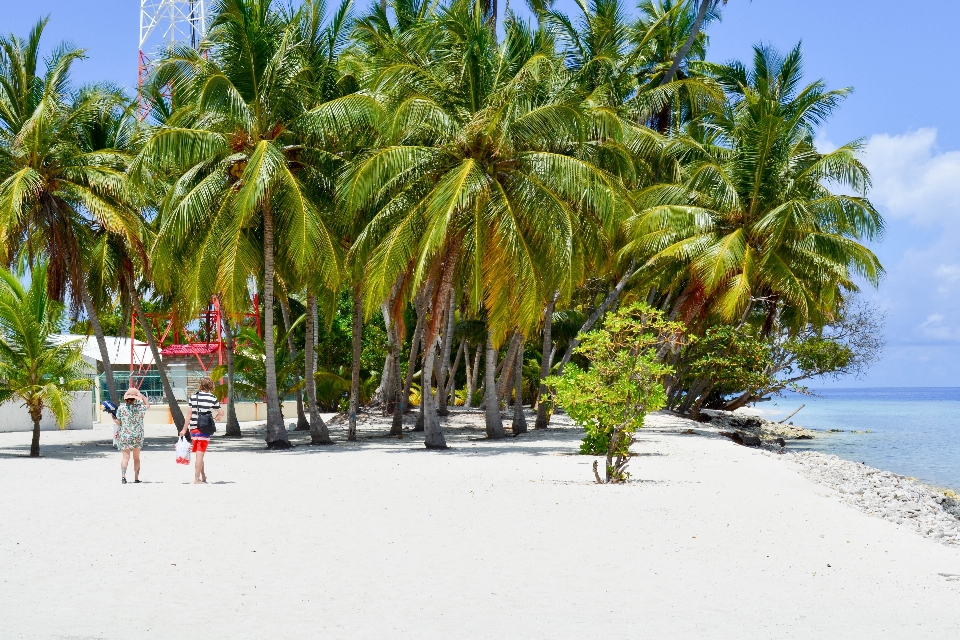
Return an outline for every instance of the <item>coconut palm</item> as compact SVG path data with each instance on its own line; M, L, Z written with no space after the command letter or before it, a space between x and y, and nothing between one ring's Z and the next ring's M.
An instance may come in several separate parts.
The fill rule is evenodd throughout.
M472 314L485 308L494 348L518 327L536 327L545 293L538 274L569 271L577 209L614 216L624 209L616 177L574 154L584 137L584 115L579 93L573 88L545 30L535 32L513 19L506 20L504 43L498 43L481 5L458 0L428 19L407 47L388 47L371 76L369 85L382 96L392 117L386 143L348 167L341 191L344 204L353 212L369 207L378 211L351 251L365 267L365 294L368 301L385 300L400 277L407 292L430 289L430 321L425 332L424 382L432 380L437 333L456 281L461 283ZM445 447L430 390L425 386L423 404L427 447ZM503 436L503 425L488 419L488 431L493 437ZM487 385L488 406L498 404L493 385Z
M383 116L376 101L354 94L360 86L352 68L357 65L343 59L354 25L351 0L344 0L328 20L324 20L325 3L319 0L307 0L301 7L299 14L291 19L298 25L309 76L308 82L314 89L310 95L312 112L303 120L307 143L322 153L315 164L326 179L318 180L317 202L331 221L336 219L342 243L347 247L367 221L361 217L336 215L334 179L354 156L375 142L376 130L369 125ZM348 420L348 440L355 440L361 389L360 380L360 360L363 320L359 269L349 269L344 275L349 278L353 297L353 348L350 401ZM308 298L324 288L324 283L309 280L306 284ZM316 370L311 360L307 378L311 380ZM345 118L347 107L354 116ZM311 327L315 326L317 318L311 317ZM316 420L320 420L319 413L315 412Z
M127 101L119 91L109 87L88 87L74 92L70 80L71 66L84 55L82 50L61 45L48 59L44 71L39 75L39 48L46 20L39 21L25 41L13 35L0 38L0 262L8 266L19 257L32 264L41 257L48 262L48 293L53 300L64 302L69 291L75 315L82 308L90 319L99 346L111 397L117 397L98 309L85 282L84 235L93 229L115 233L139 251L139 221L134 212L123 206L124 173L129 157L130 119L126 114Z
M250 397L257 398L265 398L267 376L265 351L266 341L250 328L246 327L239 330L236 335L237 345L234 356L235 360L234 366L241 372L234 384L234 392ZM275 360L277 367L278 388L282 396L292 395L299 392L302 387L298 374L302 369L302 352L291 353L286 347L275 338ZM220 365L211 369L210 377L215 380L224 377L227 371L227 365ZM219 396L226 396L227 390L226 385L222 385L216 389Z
M646 0L639 5L640 16L636 24L635 40L642 51L642 59L638 70L642 93L659 102L661 107L650 117L650 126L662 134L675 133L686 122L700 114L706 103L723 101L724 97L717 87L697 71L697 64L705 58L709 40L696 24L700 12L687 0ZM720 18L714 9L703 15L703 25ZM683 57L677 57L686 46Z
M40 423L44 409L52 413L61 429L65 427L71 415L72 393L89 388L91 371L82 359L79 341L64 342L53 339L60 331L65 317L63 304L57 302L48 295L47 266L41 263L32 270L29 289L24 289L19 277L4 269L0 269L0 403L21 401L33 423L30 457L39 457Z
M246 301L246 277L260 265L263 273L267 418L266 441L270 448L290 447L280 412L274 345L274 296L276 260L284 261L293 273L325 282L332 290L338 281L338 243L326 227L315 197L316 183L328 179L313 166L326 158L322 151L304 144L304 130L313 123L303 97L309 93L308 66L297 27L271 8L270 0L223 0L215 5L208 40L202 53L182 47L169 52L158 64L155 82L170 85L181 106L164 122L148 132L142 152L131 173L138 185L147 185L157 177L172 176L171 187L159 208L160 226L156 245L170 256L190 257L188 280L210 279L206 289L220 292L228 308L237 309Z
M183 412L174 394L165 363L162 359L152 320L146 315L142 300L152 298L157 292L150 271L150 261L127 243L121 236L99 229L89 231L85 254L86 264L89 268L87 275L87 286L95 293L94 304L103 307L120 304L138 323L150 350L176 431L182 429L184 422ZM151 244L153 234L148 225L141 224L142 239L138 240L139 245ZM181 304L171 304L169 298L164 306L180 309ZM176 323L183 317L182 312L172 319Z
M674 77L680 69L697 41L702 27L706 24L709 19L709 15L719 4L721 0L699 0L699 5L696 13L684 43L676 54L670 67L661 81L662 84L666 84L672 81ZM727 4L727 0L723 0L723 4Z
M834 193L830 187L837 184L847 192L864 194L870 183L869 173L859 160L860 142L852 142L826 154L816 150L816 130L850 91L846 89L828 91L821 80L802 87L802 57L799 45L783 57L770 48L756 46L751 71L740 64L707 67L732 97L722 109L715 109L672 143L671 152L683 161L682 178L677 183L653 186L639 193L638 201L647 208L632 221L636 236L628 250L648 257L643 269L662 291L671 290L680 315L690 322L714 313L724 322L738 322L758 313L764 335L770 331L775 319L792 328L822 324L832 317L845 291L855 290L854 275L876 285L883 271L877 257L859 241L879 238L884 221L865 196Z
M662 155L667 139L645 125L680 120L671 116L676 109L688 117L704 105L723 102L723 90L704 78L687 78L661 86L659 81L679 43L673 46L678 35L687 36L677 25L689 25L693 20L688 3L669 0L642 3L640 19L632 21L621 0L592 0L580 2L574 18L555 10L544 15L545 21L557 35L569 69L591 108L593 140L580 148L581 156L619 176L627 188L638 189L673 178L676 162ZM550 322L556 305L580 304L587 312L579 333L588 333L618 299L638 274L633 261L619 259L627 239L618 223L624 219L598 220L581 217L574 236L574 265L564 290L555 287L553 296L544 300L544 325L541 358L541 390L547 391L542 382L552 369L553 357ZM580 341L578 337L571 339L557 366L561 374ZM537 428L546 428L549 419L548 406L542 402L538 407ZM604 283L602 294L585 285L590 281ZM571 300L571 293L576 290L580 301ZM691 55L703 52L700 46ZM584 289L592 293L583 297Z

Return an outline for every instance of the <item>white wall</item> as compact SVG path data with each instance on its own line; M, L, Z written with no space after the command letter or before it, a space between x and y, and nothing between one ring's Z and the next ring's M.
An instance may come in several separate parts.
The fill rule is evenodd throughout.
M33 423L27 411L20 402L15 400L0 405L0 432L7 432L32 431ZM66 429L93 429L93 421L92 390L73 393L72 412L71 421L66 425ZM59 429L50 411L45 410L41 422L41 430L48 431Z
M236 407L238 422L257 421L266 420L266 405L261 402L237 402ZM167 403L154 403L147 412L144 420L147 425L163 424L172 425L173 421ZM286 424L296 423L297 418L295 401L285 401L280 403ZM95 421L104 424L112 424L112 417L102 409L101 404L94 408ZM180 403L182 412L186 415L187 405ZM226 405L224 405L225 417L226 415ZM0 426L0 432L4 427Z

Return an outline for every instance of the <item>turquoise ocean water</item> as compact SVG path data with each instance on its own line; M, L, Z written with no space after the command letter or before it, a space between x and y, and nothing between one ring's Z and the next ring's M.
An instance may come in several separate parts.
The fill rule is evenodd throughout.
M765 418L779 420L804 403L804 408L790 420L793 424L821 431L813 441L789 441L788 448L818 451L915 478L932 485L960 490L960 387L935 387L931 388L875 388L818 390L815 397L789 393L770 402L756 405ZM843 433L826 433L830 429L841 429ZM851 433L851 431L868 431L872 433Z

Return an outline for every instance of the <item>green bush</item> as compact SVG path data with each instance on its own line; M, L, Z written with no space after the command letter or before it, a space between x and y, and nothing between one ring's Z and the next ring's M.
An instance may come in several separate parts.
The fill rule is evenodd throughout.
M666 321L662 313L642 304L631 304L608 316L601 329L585 334L575 352L583 356L590 364L586 370L571 364L562 375L549 377L548 383L554 390L554 398L586 432L580 453L606 456L605 476L601 479L594 462L594 473L598 483L623 482L629 478L626 468L634 433L642 427L646 413L661 409L667 400L661 380L672 371L658 359L658 350L666 344L680 340L683 334L683 324Z

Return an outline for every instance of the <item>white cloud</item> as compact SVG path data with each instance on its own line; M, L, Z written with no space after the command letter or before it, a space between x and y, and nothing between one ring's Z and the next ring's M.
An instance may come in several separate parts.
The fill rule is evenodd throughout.
M887 232L882 242L870 245L886 268L886 276L877 291L865 285L863 296L886 313L884 332L887 344L881 359L860 384L883 386L960 386L960 362L956 358L960 337L960 151L938 148L936 128L925 128L896 135L876 134L867 140L863 160L872 175L873 186L868 195L887 222ZM839 146L822 133L815 141L819 151L828 152ZM858 382L844 377L835 384L846 387Z
M938 148L936 129L921 129L896 135L878 134L869 138L863 158L873 177L873 187L868 195L888 222L884 241L872 246L886 269L886 275L878 291L865 290L866 297L886 311L885 335L887 347L881 361L871 370L865 383L879 386L960 385L960 365L955 356L960 340L960 151ZM816 141L823 150L834 147L826 137ZM839 384L851 384L846 379Z
M838 145L828 138L826 133L823 129L818 132L814 142L816 148L819 153L829 153L837 149L839 145Z
M935 313L928 316L925 322L922 323L919 328L923 337L940 342L954 342L960 339L960 331L946 322L947 319L945 315L940 313Z
M950 283L957 281L960 277L960 265L956 264L949 264L945 265L940 265L934 274L940 279Z
M938 222L948 226L960 225L960 151L940 152L936 145L937 129L925 128L899 135L877 134L868 139L864 160L872 175L873 185L869 195L876 205L881 205L887 216L905 218L925 224Z

